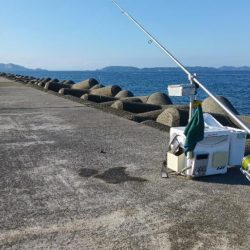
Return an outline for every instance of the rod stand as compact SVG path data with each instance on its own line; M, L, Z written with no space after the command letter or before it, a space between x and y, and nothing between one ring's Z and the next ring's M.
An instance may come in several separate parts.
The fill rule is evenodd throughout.
M189 123L192 118L193 112L193 110L194 109L193 104L194 100L196 100L197 94L197 88L199 87L194 81L194 77L195 79L197 75L195 73L193 74L188 74L188 79L191 85L195 90L194 94L189 96L190 100L189 107Z

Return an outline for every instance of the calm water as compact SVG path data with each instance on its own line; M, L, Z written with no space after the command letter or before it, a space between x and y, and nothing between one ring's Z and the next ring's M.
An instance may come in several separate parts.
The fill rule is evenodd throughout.
M104 85L118 85L125 89L132 91L136 95L147 95L156 92L163 92L167 93L167 85L169 84L188 83L186 76L183 72L178 69L172 69L168 71L150 72L141 71L127 72L116 72L94 71L59 71L37 72L32 72L32 75L36 77L43 77L47 76L52 78L56 78L60 80L71 80L78 82L88 78L95 78ZM198 77L209 90L216 95L222 95L228 98L231 102L241 114L246 114L250 115L250 71L232 71L210 70L206 70L202 69L197 72ZM187 101L182 97L172 98L174 102L183 103ZM201 89L199 92L199 99L203 100L206 96Z

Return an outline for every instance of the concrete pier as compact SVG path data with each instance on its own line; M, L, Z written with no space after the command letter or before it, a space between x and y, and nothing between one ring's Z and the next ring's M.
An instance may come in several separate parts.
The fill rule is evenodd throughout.
M190 180L172 175L167 179L161 179L160 174L161 165L165 157L168 139L168 133L142 125L58 96L29 87L0 77L0 248L8 249L135 249L249 249L250 239L250 185L238 169L230 169L227 175L205 177L195 180Z

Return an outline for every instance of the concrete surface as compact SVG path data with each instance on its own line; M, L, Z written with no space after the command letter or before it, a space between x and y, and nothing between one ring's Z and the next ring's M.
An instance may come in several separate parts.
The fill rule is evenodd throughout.
M0 78L0 201L0 249L155 249L249 249L250 239L250 185L237 169L231 169L227 175L206 177L194 181L171 175L169 179L161 179L160 174L161 163L164 159L167 146L167 133L163 132L48 93Z

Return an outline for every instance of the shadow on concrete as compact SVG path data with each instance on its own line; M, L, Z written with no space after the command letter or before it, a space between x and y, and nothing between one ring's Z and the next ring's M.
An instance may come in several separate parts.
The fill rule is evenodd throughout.
M116 184L129 181L144 182L148 180L142 178L136 177L132 177L125 173L125 167L118 167L116 168L111 168L106 171L103 173L95 176L95 178L98 178L103 180L108 183Z
M87 168L83 168L79 171L79 175L82 177L86 177L87 178L92 176L98 174L98 171L94 169Z
M206 182L211 183L215 183L231 185L246 185L250 186L250 183L246 178L241 172L239 168L235 167L233 168L229 168L227 173L226 174L218 175L214 175L202 177L195 179L195 181Z
M86 168L81 169L79 173L80 176L85 177L92 177L97 178L103 180L108 183L115 184L117 184L130 181L139 182L144 182L148 180L138 177L134 177L130 176L125 172L126 168L124 167L117 167L115 168L111 168L102 173L103 174L98 174L98 171L94 169Z

